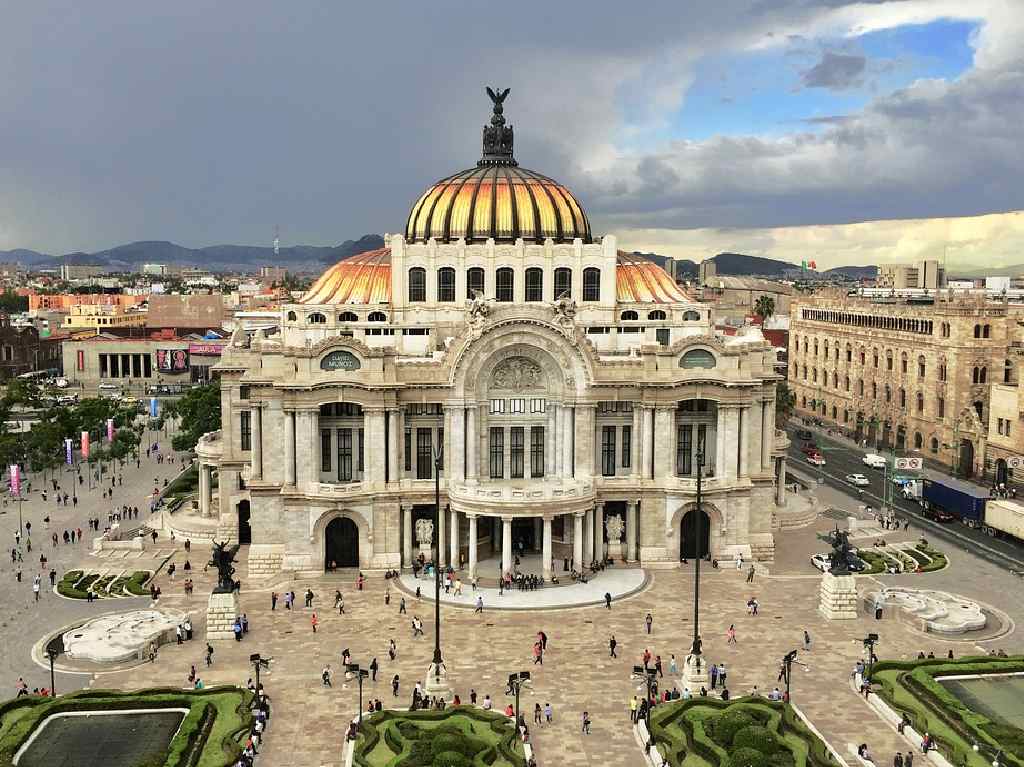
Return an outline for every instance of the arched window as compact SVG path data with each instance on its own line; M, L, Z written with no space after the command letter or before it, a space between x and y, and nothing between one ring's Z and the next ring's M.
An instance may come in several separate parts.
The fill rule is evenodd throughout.
M660 320L666 320L666 313L661 310L654 310L648 313L647 318L649 320L655 321Z
M816 383L818 379L818 372L816 367L812 369L812 381Z
M806 365L804 365L802 369L802 377L805 381L806 380L808 376L808 370Z
M973 406L979 419L984 424L984 404L981 400L973 402Z
M936 398L936 415L939 419L944 418L944 405L945 401L943 397L940 396Z
M924 395L919 391L916 396L916 412L920 415L924 413Z
M874 368L878 369L879 357L878 352L876 348L874 351L873 349L873 364Z
M702 349L692 349L684 354L680 360L679 367L688 369L703 368L714 368L716 364L715 356L709 351Z
M296 312L290 310L287 314L287 320L290 321L296 321L297 317Z
M886 355L886 368L889 372L893 370L893 354L891 350L887 350Z
M852 362L852 347L847 343L846 350L846 362Z
M864 382L862 378L858 380L857 392L858 396L864 396Z
M844 388L847 393L850 389L850 379L847 375L844 379Z
M930 443L930 451L934 454L938 453L939 447L939 443L937 438L932 437Z
M683 321L700 321L701 317L700 312L693 310L688 310L684 312L682 317Z
M467 285L466 299L473 299L478 292L482 296L484 293L485 276L484 269L480 267L472 267L468 269L466 274L467 278L466 287Z
M919 450L923 447L923 437L920 432L915 432L913 440L914 449Z
M426 273L424 268L420 267L411 267L408 272L408 302L426 302Z
M815 357L817 357L819 352L819 346L818 341L819 340L815 339L813 349L813 353Z
M901 373L905 375L908 371L908 357L906 352L901 353Z
M514 300L514 272L512 268L506 267L497 269L496 274L495 299L500 302L510 302Z
M455 302L455 269L451 267L441 267L437 273L437 302Z
M832 408L832 421L836 421L838 417L838 411L837 407L833 405Z
M922 379L926 376L926 361L924 356L920 355L918 358L918 377Z
M590 302L595 302L600 301L600 290L601 274L600 269L593 267L589 267L583 270L583 301Z
M1004 383L1013 383L1013 365L1011 360L1007 359L1004 365Z
M905 389L901 387L899 390L899 406L902 410L906 408L906 394Z
M988 323L983 326L983 338L990 338L990 335L991 327Z
M555 268L554 275L554 297L557 301L561 297L572 298L572 269L564 267Z
M638 313L632 310L623 311L620 315L620 320L627 321L633 321L638 320Z
M528 302L538 302L543 300L543 272L542 268L532 267L525 270L525 300Z
M307 320L308 324L326 324L326 317L323 313L315 312L308 315Z
M877 399L877 384L876 382L872 382L871 387L872 395L871 395L873 399Z
M367 322L386 322L387 318L385 313L377 311L370 313L367 317Z
M976 384L979 383L979 368L975 366L972 370L972 383Z
M801 399L801 407L806 408L806 402L807 404L806 396L802 396Z
M885 386L885 401L890 403L891 399L891 389L890 387L887 383Z
M354 312L346 311L339 314L338 319L339 322L354 322L358 321L358 316Z
M981 336L981 325L977 323L974 327L974 338L980 338Z
M861 350L859 355L860 361L860 365L863 365L862 366L866 364L866 354L864 350Z
M981 367L979 374L979 383L986 383L987 375L987 367Z

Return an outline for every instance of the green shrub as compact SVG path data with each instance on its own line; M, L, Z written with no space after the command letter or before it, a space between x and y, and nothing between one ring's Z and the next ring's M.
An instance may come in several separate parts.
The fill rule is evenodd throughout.
M743 728L736 732L732 741L732 747L736 749L748 747L767 755L774 753L780 747L772 734L766 727L752 725Z
M730 754L729 759L729 767L765 767L767 763L767 756L761 752L749 747L743 747L737 749Z
M477 751L482 750L474 740L463 734L447 731L443 731L436 734L432 741L431 747L434 754L438 755L444 752L457 752L471 758Z
M714 741L727 748L732 745L736 733L745 728L755 724L753 717L743 711L731 707L710 723L710 734Z
M455 751L444 751L437 754L434 758L432 763L432 767L472 767L472 763L470 759L462 753Z

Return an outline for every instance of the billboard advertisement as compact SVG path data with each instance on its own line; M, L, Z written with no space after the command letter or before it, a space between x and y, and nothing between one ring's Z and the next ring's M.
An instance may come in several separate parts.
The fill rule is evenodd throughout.
M21 486L21 481L20 468L18 464L11 464L9 468L10 474L10 486L12 495L16 496L20 496Z
M221 342L208 342L190 343L188 350L189 354L195 356L220 356L224 350L225 343Z
M114 421L111 417L111 419L107 419L106 425L107 439L108 442L112 442L114 438Z
M73 439L68 438L64 440L65 450L65 459L67 465L73 465Z
M189 368L189 351L184 349L157 349L156 353L157 365L157 369L160 373L173 374L178 374L188 372Z
M81 453L83 459L88 460L89 456L89 434L86 430L81 433Z

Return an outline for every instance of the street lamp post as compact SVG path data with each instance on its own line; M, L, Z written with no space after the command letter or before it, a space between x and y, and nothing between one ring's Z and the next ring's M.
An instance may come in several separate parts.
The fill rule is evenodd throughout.
M345 667L347 671L356 675L358 683L358 693L359 707L357 719L357 728L361 725L361 721L363 713L362 702L363 680L369 676L369 671L363 669L357 664L349 664Z
M443 517L440 510L440 474L443 467L443 444L439 443L433 450L435 487L434 525L437 544L435 551L433 564L435 585L435 624L434 629L435 639L432 663L428 671L427 692L444 693L447 687L443 679L444 673L444 665L441 652L440 635L441 616L440 611L440 599L441 577L439 564L441 557L441 526L443 522Z
M55 672L54 667L55 661L59 654L58 650L52 646L47 649L47 654L50 666L51 686L51 697L56 697L55 684Z
M785 696L784 701L790 702L791 676L792 665L797 656L797 650L794 649L785 655L782 661L780 672L780 680L784 681L785 685Z
M868 653L868 661L867 676L869 681L872 677L874 656L875 658L874 647L879 640L879 634L871 632L862 642Z
M527 671L521 671L509 675L508 681L509 687L509 693L514 694L515 702L515 727L518 732L520 716L520 694L522 686L530 681L531 677L531 672Z
M255 672L255 682L257 695L259 694L260 688L260 668L269 668L270 658L263 659L259 653L254 653L250 655L249 662L253 665Z
M684 662L684 686L692 692L696 692L706 685L708 678L707 667L702 658L699 622L700 573L701 561L705 553L702 549L703 533L703 471L704 457L703 446L699 446L696 455L696 497L695 556L693 640L691 650Z

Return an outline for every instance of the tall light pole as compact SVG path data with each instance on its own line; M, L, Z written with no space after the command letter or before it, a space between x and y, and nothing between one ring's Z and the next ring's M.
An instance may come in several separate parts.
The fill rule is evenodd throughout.
M694 630L692 652L699 659L701 652L701 643L699 637L699 602L700 580L700 563L703 555L701 551L702 535L702 471L704 460L703 450L698 450L696 457L697 464L696 469L696 529L695 534L696 542L694 600Z
M59 654L56 648L52 647L47 649L47 655L49 659L51 680L51 697L56 697L54 665L55 661Z
M440 641L440 597L441 577L439 564L441 559L441 534L443 519L440 509L440 475L443 465L443 445L440 440L433 451L435 490L434 528L437 543L433 566L435 583L435 639L433 657L428 673L426 691L440 694L444 694L447 690L447 686L444 680L444 665L442 657Z

